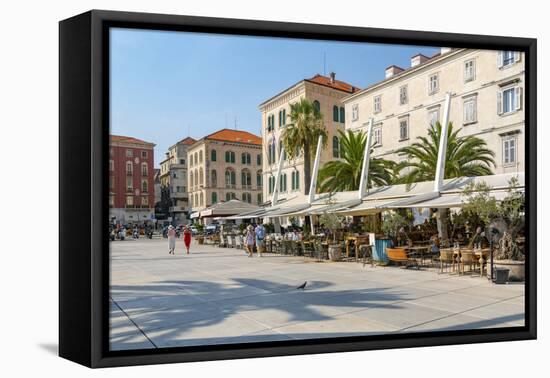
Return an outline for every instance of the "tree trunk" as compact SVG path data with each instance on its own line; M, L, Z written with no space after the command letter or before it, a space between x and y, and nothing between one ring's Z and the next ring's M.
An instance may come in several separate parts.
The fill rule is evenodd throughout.
M304 184L305 194L308 195L310 190L311 174L311 153L309 143L305 142L307 143L304 143Z
M437 212L436 218L437 220L437 227L440 240L440 245L443 247L449 247L448 228L448 209L444 208L440 208Z

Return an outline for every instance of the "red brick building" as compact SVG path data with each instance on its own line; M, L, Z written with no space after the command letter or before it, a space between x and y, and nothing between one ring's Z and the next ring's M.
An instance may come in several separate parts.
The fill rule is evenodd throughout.
M110 135L109 183L109 197L110 217L111 221L122 224L144 223L153 220L154 210L154 148L155 144L131 137Z

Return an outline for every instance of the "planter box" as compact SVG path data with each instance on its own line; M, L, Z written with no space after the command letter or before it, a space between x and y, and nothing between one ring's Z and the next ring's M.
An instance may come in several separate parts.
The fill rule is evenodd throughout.
M336 245L329 245L328 249L329 257L331 261L339 261L341 258L342 250L340 245L338 244L334 244Z
M509 281L525 281L525 264L523 261L505 260L493 260L493 264L495 268L502 268L509 269ZM488 274L490 274L490 269L488 269Z

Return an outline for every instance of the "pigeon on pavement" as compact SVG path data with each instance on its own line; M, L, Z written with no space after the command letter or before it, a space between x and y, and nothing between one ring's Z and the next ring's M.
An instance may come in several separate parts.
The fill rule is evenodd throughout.
M297 289L303 289L301 290L305 289L306 285L307 285L307 281L306 280L303 284L296 288Z

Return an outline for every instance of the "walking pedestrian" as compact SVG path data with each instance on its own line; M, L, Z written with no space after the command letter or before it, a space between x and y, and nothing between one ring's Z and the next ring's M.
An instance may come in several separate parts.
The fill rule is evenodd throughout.
M174 254L176 237L176 233L174 228L171 224L168 228L168 230L167 234L168 238L169 254Z
M192 235L192 233L190 228L187 224L184 228L183 235L184 242L186 250L186 253L189 254L190 252L190 247Z
M246 248L248 252L248 257L253 257L253 252L255 240L255 236L254 229L252 225L247 226L247 230L245 238L245 242Z
M259 223L257 227L255 229L256 242L256 246L258 251L259 257L262 257L265 250L265 229L262 223Z

